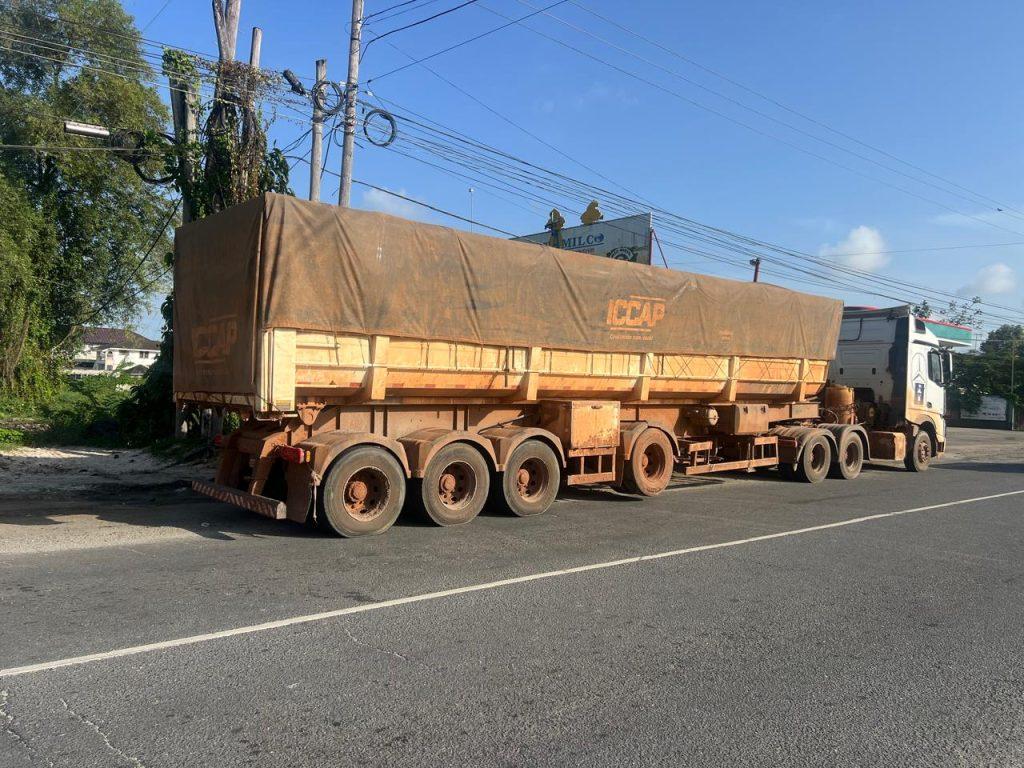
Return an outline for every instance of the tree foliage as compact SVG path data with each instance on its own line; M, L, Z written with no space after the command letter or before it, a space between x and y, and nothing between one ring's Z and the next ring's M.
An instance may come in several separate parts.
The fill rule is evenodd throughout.
M984 395L997 395L1005 398L1019 407L1024 401L1024 325L1004 325L990 332L977 353L955 355L952 392L952 402L964 410L977 410Z
M981 298L976 296L969 299L959 300L950 300L945 308L934 309L926 298L921 303L912 305L912 314L922 318L935 318L952 324L970 327L975 326L983 313L981 307Z
M171 216L172 204L148 185L116 153L105 151L0 151L0 344L0 390L31 397L43 394L72 351L81 324L122 324L131 320L160 286L161 256L169 248L164 229ZM17 145L98 147L97 141L64 135L62 121L66 118L146 133L161 131L168 116L152 84L156 75L140 53L139 38L132 21L116 0L28 0L0 7L0 20L11 39L0 55L0 142Z

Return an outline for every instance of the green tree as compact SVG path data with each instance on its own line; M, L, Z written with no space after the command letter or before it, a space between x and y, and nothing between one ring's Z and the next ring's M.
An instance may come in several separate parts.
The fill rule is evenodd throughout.
M967 410L974 410L979 406L983 395L995 395L1007 398L1019 408L1024 399L1024 325L1004 325L990 332L977 353L956 355L954 360L953 385L950 390L952 402Z
M130 17L116 0L26 0L0 7L0 26L7 40L0 53L0 142L14 145L91 147L85 151L0 151L0 307L0 390L34 396L53 380L74 347L78 330L85 324L125 323L136 317L159 286L174 206L113 152L96 150L97 141L63 135L62 120L67 118L150 134L163 130L168 115L152 84L157 76L140 52L139 36Z

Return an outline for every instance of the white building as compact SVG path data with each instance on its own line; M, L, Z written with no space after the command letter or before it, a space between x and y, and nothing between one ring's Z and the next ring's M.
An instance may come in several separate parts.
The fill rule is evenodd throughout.
M72 368L67 371L72 376L111 374L119 369L134 376L142 376L155 360L159 349L159 343L126 329L89 327L83 329L80 349L74 355Z

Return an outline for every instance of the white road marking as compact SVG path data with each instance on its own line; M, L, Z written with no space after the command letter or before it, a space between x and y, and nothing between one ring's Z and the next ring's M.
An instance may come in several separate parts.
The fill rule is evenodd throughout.
M1024 494L1024 489L890 512L880 513L829 523L747 538L589 564L398 598L213 632L16 667L0 669L0 678L17 676L175 648L362 613L563 576L727 548L843 527L914 513L930 511Z

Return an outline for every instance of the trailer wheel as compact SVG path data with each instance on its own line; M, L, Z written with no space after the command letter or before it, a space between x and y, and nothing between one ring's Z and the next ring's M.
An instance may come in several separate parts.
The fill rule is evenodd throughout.
M397 460L385 449L374 446L363 446L344 453L329 469L324 480L320 497L321 516L335 533L341 536L350 537L382 533L393 525L401 510L405 499L405 476Z
M477 516L485 505L490 487L490 472L485 460L478 450L464 443L450 443L431 458L420 484L420 499L423 509L433 522L441 526L451 526L467 523Z
M515 448L507 461L499 482L493 484L493 495L496 506L519 517L537 515L547 511L556 497L560 485L561 468L557 457L552 449L540 440L531 439L525 441Z
M830 467L829 472L830 477L849 480L856 478L861 472L863 466L864 456L863 444L857 434L851 431L846 431L839 440L838 453Z
M633 446L630 458L625 467L625 486L644 496L653 496L662 492L671 480L674 464L672 446L666 435L660 429L648 428L637 439Z
M830 445L828 440L824 435L816 434L808 439L804 444L796 469L796 477L803 482L812 483L818 483L824 480L828 473L832 458Z
M925 430L919 430L915 436L904 460L904 464L908 470L916 472L922 472L928 470L932 456L932 445L930 436Z

